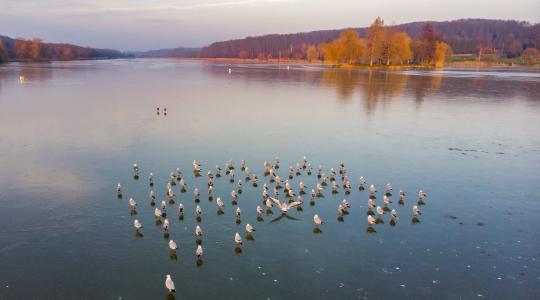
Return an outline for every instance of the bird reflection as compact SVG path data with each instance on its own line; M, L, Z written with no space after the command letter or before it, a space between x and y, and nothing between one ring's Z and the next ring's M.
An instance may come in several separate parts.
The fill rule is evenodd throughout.
M203 259L197 259L196 264L197 267L202 267L204 263Z
M168 300L176 300L175 296L173 295L175 294L169 293L166 298Z
M282 213L281 215L274 219L270 221L270 223L274 223L279 221L283 219L287 219L296 221L300 221L300 219L292 217L285 213Z

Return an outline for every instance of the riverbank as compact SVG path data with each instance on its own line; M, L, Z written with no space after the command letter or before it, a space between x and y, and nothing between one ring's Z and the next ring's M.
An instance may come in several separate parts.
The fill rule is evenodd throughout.
M358 69L381 70L395 70L418 69L436 69L436 67L427 65L415 65L411 64L401 65L392 65L388 66L384 65L375 65L371 66L367 65L355 65L345 64L337 65L319 60L309 62L302 59L252 59L230 58L199 58L177 57L171 57L175 59L201 61L215 61L235 63L258 63L279 64L296 63L324 65L330 67L344 69ZM513 67L520 68L525 67L536 68L540 68L540 65L532 65L502 62L492 62L472 60L468 61L451 61L445 63L444 67Z

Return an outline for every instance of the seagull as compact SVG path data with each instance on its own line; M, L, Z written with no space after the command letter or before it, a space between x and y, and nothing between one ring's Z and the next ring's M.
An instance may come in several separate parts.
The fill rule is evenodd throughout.
M234 190L233 189L231 193L232 201L236 201L238 196L237 195L236 191Z
M315 214L313 218L313 220L316 226L318 226L322 224L323 222L319 216L317 215L319 214Z
M198 224L195 229L195 235L198 237L202 236L203 233L202 230Z
M185 184L186 186L185 181L183 178L179 181L179 186L180 184L181 189L185 189Z
M389 183L387 183L386 186L387 192L391 192L393 189L391 184Z
M122 194L122 186L119 182L117 185L117 194L120 195Z
M162 211L160 209L156 208L155 207L154 215L157 217L161 217L162 215Z
M360 186L364 186L366 182L365 178L364 176L360 176L359 181Z
M423 190L419 190L418 195L420 199L422 199L426 197L427 196L425 192Z
M165 286L169 291L170 293L174 293L176 291L175 288L174 282L172 280L170 275L168 274L167 273L165 282Z
M371 184L370 187L370 192L373 194L377 192L377 190L374 184Z
M216 200L216 203L219 209L223 208L224 207L224 203L219 196Z
M129 201L130 206L133 211L135 209L137 205L136 201L132 198L130 198Z
M345 199L343 199L342 204L344 208L350 208L350 206L349 202Z
M268 198L267 198L265 202L265 206L268 208L272 208L273 205L271 199L270 201L271 197L270 197Z
M193 193L193 194L196 200L197 199L198 199L200 195L200 193L198 189L199 188L194 188Z
M277 205L278 205L282 213L286 213L291 208L302 204L302 202L295 201L290 203L287 203L281 202L277 199L273 198L269 198Z
M241 211L240 207L237 207L236 211L236 215L238 219L239 217L240 219Z
M384 195L383 198L383 202L386 206L387 205L390 203L390 198L386 195Z
M382 216L384 212L382 208L379 206L377 206L376 211L379 216Z
M344 207L340 204L338 207L338 209L337 209L340 215L342 215L346 213L346 208Z
M153 180L154 176L153 173L150 173L149 176L149 182L152 186L154 182Z
M247 225L246 223L245 229L247 233L251 233L255 231L256 231L253 227L253 226L248 223Z
M234 240L236 244L242 245L242 239L239 233L237 232L235 235Z
M152 190L151 189L149 196L149 197L152 203L156 198L156 195L154 191Z
M168 244L170 250L174 251L178 249L176 242L175 242L171 239Z
M134 175L137 176L139 175L139 168L137 164L134 164L133 167Z
M161 202L161 207L164 212L166 209L166 202L164 201Z
M196 250L195 253L197 257L198 258L200 259L203 255L203 249L201 245L198 245Z
M294 194L292 190L288 190L288 195L290 198L294 197Z
M184 212L184 207L183 203L179 203L178 210L178 211L181 216Z
M138 231L142 228L142 225L136 218L133 223L134 228Z
M369 224L372 225L376 224L376 220L370 215L368 215L367 219Z
M197 216L201 216L202 212L202 210L200 206L198 205L197 204L196 209L195 211Z
M413 214L415 217L421 214L420 210L419 209L415 204L412 208Z
M256 208L258 216L261 216L263 214L263 210L260 206L256 206L258 207Z
M300 181L299 186L300 191L302 191L303 193L305 186L305 185L302 181L301 183Z
M168 219L164 219L163 223L163 227L164 231L168 231L169 227L169 223Z
M368 206L371 210L371 208L375 208L376 205L375 204L373 199L372 198L368 198Z
M390 215L391 215L391 219L396 219L397 217L397 213L395 209L392 209Z

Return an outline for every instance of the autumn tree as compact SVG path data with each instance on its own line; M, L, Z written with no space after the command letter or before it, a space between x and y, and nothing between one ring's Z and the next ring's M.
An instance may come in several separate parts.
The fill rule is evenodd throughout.
M342 50L343 50L338 44L337 40L335 40L330 42L324 43L320 45L321 52L323 53L324 61L329 62L336 64L339 64L339 58L342 57Z
M535 48L529 47L530 48L526 48L522 53L522 58L525 64L536 64L540 63L540 52L539 50Z
M0 40L0 63L4 63L8 61L8 54L7 49L4 44L2 40Z
M33 38L30 42L29 40L30 46L30 55L32 60L37 61L41 60L42 42L41 40L37 38Z
M423 46L424 46L422 63L427 64L429 64L433 62L435 57L435 53L437 46L437 39L433 28L431 24L429 23L424 26L422 30L422 34Z
M372 66L374 62L376 62L382 59L384 52L385 30L384 26L384 22L379 16L371 26L367 29L366 36L368 57L370 66Z
M28 59L31 57L30 50L31 52L30 47L26 40L18 39L15 42L15 57L18 59Z
M437 42L436 44L434 56L433 61L434 66L438 68L443 67L447 56L450 51L450 46L444 42Z
M319 52L316 46L312 45L307 48L306 57L307 61L310 62L314 61L319 59Z
M366 48L357 31L352 29L342 31L340 38L337 40L338 47L342 48L341 52L341 57L337 57L339 61L349 63L347 64L352 64L362 59L366 52Z
M410 38L407 33L395 30L393 30L388 32L387 37L385 41L384 52L385 59L386 61L386 65L390 65L391 63L398 64L402 64L412 59L412 53L410 43Z

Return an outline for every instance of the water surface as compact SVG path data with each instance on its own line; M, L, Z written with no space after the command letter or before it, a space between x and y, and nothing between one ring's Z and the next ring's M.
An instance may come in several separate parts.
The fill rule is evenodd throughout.
M171 274L177 286L176 299L352 299L411 298L420 299L537 298L540 293L540 217L538 186L540 179L540 74L535 70L450 69L439 71L396 71L335 70L318 66L243 64L146 59L130 60L10 64L0 67L0 299L170 299L163 285L165 274ZM278 173L286 178L289 167L306 156L313 166L323 165L325 173L343 160L353 187L351 195L333 194L328 188L312 207L306 194L302 211L292 210L288 215L298 220L280 218L277 209L258 223L254 207L261 205L262 163L278 155L282 163ZM194 214L195 203L191 191L181 195L176 187L176 205L169 205L170 235L179 245L177 260L171 260L161 228L154 224L153 207L149 205L147 173L155 173L158 200L165 199L167 176L178 167L184 172L189 189L197 186L201 191L202 221L197 223ZM214 195L225 199L225 214L217 216L215 202L206 200L206 176L194 178L190 165L194 159L201 161L205 171L232 159L239 168L242 158L261 179L257 189L246 182L238 204L243 212L240 224L236 224L229 193L236 188L226 177L215 180ZM391 227L386 213L383 224L375 224L376 233L366 233L367 191L358 191L359 175L378 186L377 203L381 206L384 185L390 181L395 189L390 207L399 211L397 226ZM241 254L235 253L234 232L243 234L246 222L255 226L254 241L244 241ZM413 225L411 209L420 188L429 194L418 223ZM196 266L194 228L198 224L203 228L204 264ZM337 205L345 197L351 202L350 214L338 221ZM295 188L300 180L313 189L318 179L304 173L290 181ZM326 222L318 235L313 232L312 216L317 212ZM143 238L135 238L132 223L135 217L143 223ZM136 217L129 213L128 197L134 197L139 203ZM175 211L180 200L186 206L186 217L180 221ZM141 179L133 180L131 164L141 165ZM397 205L399 188L408 193L404 206ZM118 181L124 185L124 197L117 200L115 190ZM155 114L157 107L167 107L167 116Z

